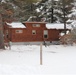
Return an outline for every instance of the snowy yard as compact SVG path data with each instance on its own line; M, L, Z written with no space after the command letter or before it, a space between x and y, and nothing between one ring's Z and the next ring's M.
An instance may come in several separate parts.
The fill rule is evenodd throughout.
M46 47L44 46L42 47L43 51L43 65L40 65L40 46L32 45L13 45L11 50L7 49L8 50L1 50L0 53L0 75L76 75L76 46L69 46L55 45L51 45Z

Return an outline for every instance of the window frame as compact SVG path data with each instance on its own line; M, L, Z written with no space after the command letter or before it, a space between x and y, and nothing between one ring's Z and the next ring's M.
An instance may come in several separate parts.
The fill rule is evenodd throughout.
M15 30L15 33L23 33L23 30Z
M45 40L46 39L48 38L48 30L44 30L43 32L43 36ZM46 35L47 37L45 37Z
M32 30L32 35L36 35L36 30Z
M33 27L40 27L40 24L32 24Z

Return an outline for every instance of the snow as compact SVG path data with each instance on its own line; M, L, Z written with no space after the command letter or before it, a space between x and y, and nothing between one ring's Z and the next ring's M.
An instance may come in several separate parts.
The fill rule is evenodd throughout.
M58 23L52 23L54 24L50 23L47 23L46 26L48 29L64 29L64 24ZM71 29L71 26L70 25L66 25L67 30L68 29Z
M69 19L65 22L69 23L68 22L72 23L74 20Z
M75 11L68 15L68 17L71 17L76 15L76 9Z
M76 26L76 20L72 20L74 21L70 24L73 25L75 28Z
M1 3L6 3L6 1L4 0L2 0Z
M13 22L11 23L5 23L8 25L12 27L13 28L27 28L20 22Z
M36 11L39 12L41 11L37 8Z
M38 45L39 46L35 45L12 45L12 47L10 51L8 48L5 50L0 50L0 75L76 75L76 45L72 46L55 45L50 45L46 47L44 46L42 46L42 53L43 63L44 64L40 65L40 46Z

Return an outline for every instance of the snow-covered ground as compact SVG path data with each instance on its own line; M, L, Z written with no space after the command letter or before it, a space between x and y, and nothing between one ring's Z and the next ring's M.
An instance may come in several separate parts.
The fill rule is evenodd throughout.
M42 48L43 52L42 50L43 54L43 65L40 65L40 46L32 45L13 45L11 50L7 49L8 50L0 50L0 75L76 75L76 46L68 46L56 45L52 45L45 47L44 45Z

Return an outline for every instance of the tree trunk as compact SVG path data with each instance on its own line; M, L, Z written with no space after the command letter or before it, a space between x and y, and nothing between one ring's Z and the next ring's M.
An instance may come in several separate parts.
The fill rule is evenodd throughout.
M53 8L51 9L52 11L51 22L52 24L53 22L53 17L54 13L53 12Z
M4 49L4 40L3 31L2 20L2 16L0 14L0 49Z
M54 5L53 0L52 1L52 3L51 14L52 12L51 17L51 23L53 23L53 18L54 12L53 3Z
M66 17L65 10L65 4L64 0L62 0L63 4L63 14L64 18L63 16L64 22L64 32L66 36L66 19L65 15Z
M65 15L65 11L64 14L64 32L66 36L66 24Z

